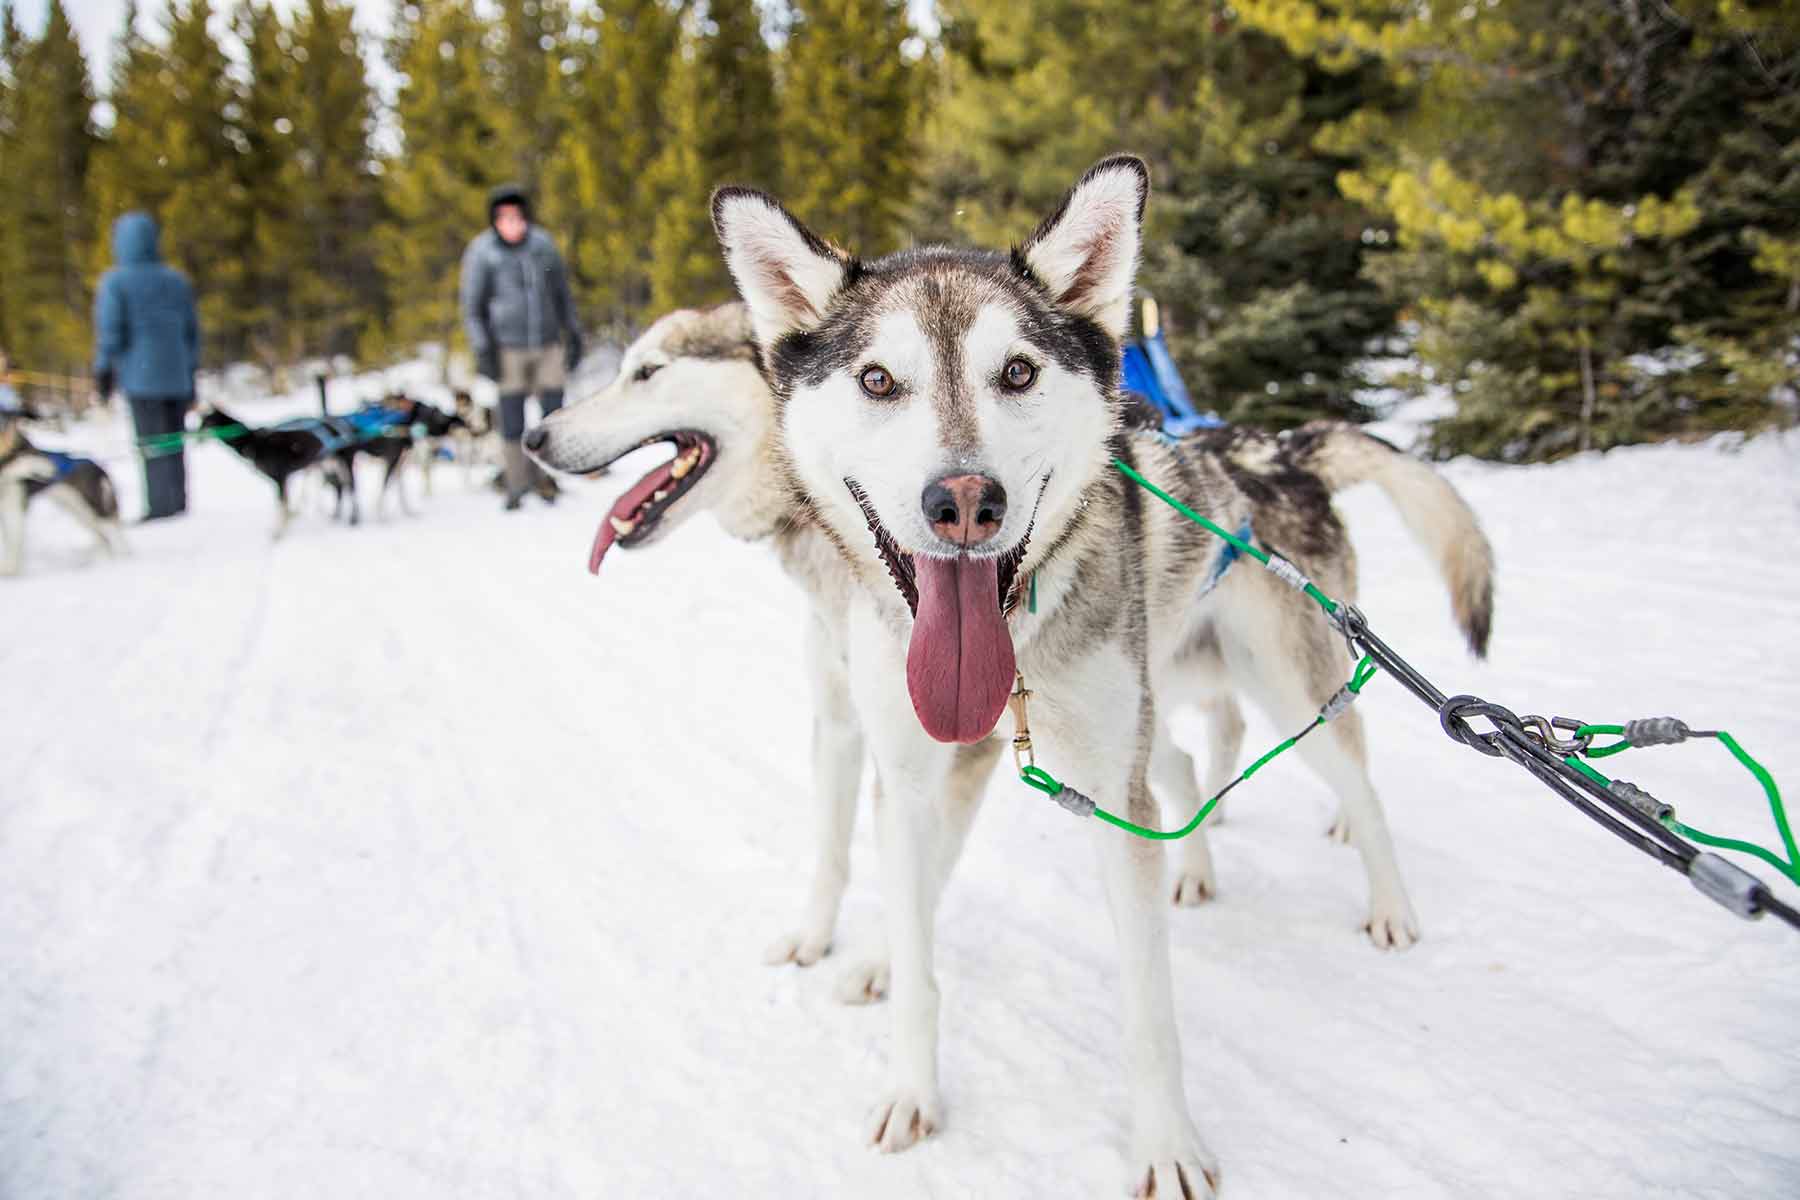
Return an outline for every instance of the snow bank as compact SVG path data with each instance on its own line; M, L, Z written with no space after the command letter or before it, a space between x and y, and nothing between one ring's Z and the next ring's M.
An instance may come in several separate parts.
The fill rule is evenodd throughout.
M130 560L89 564L82 532L54 512L33 512L26 578L0 582L7 719L0 732L0 1193L10 1199L280 1197L1066 1196L1115 1194L1126 1132L1111 936L1086 828L1014 781L996 780L944 906L940 940L946 1130L922 1149L885 1159L860 1146L861 1116L882 1087L888 1014L834 1003L832 979L872 946L880 912L866 819L837 952L812 971L761 967L757 952L797 914L808 864L807 725L797 596L765 555L697 522L654 553L614 556L597 582L582 571L589 533L622 477L573 485L563 505L511 514L449 470L422 516L346 529L309 514L272 546L270 489L220 446L192 452L193 516L135 530ZM1800 936L1772 922L1739 923L1509 767L1450 744L1418 703L1383 680L1365 694L1374 767L1426 939L1407 955L1381 956L1356 932L1364 897L1355 856L1323 838L1332 801L1297 760L1264 770L1214 835L1221 896L1171 915L1188 1092L1234 1198L1800 1195L1800 1046L1790 1010L1800 987ZM1666 713L1730 728L1796 789L1800 649L1791 631L1799 442L1768 438L1586 455L1547 469L1450 465L1496 541L1501 587L1491 664L1467 660L1428 567L1376 492L1345 496L1372 624L1448 689L1596 721ZM1613 760L1702 828L1770 838L1758 791L1716 746ZM124 445L123 428L88 425L71 442ZM117 465L128 513L139 510L133 471Z

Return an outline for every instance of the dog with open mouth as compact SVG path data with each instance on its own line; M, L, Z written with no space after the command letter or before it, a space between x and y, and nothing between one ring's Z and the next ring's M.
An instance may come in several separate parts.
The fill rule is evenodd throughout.
M1324 478L1298 470L1271 437L1264 461L1179 450L1123 432L1118 377L1149 177L1142 161L1124 155L1095 165L1026 241L1009 252L922 247L867 261L831 247L763 192L729 187L714 195L714 222L730 271L747 305L777 408L776 451L796 488L853 575L847 627L850 693L885 793L878 814L895 1033L891 1085L872 1111L867 1134L881 1150L902 1150L941 1127L933 941L936 906L967 817L947 818L940 800L961 746L991 738L1019 672L1031 687L1034 742L1052 772L1142 825L1157 821L1147 782L1159 739L1155 706L1246 692L1284 728L1299 728L1350 670L1342 643L1304 599L1262 571L1230 571L1226 544L1143 494L1110 466L1117 457L1229 528L1248 526L1335 595L1351 595L1355 565ZM1173 1010L1159 849L1095 821L1091 829L1120 945L1131 1118L1128 1185L1137 1196L1200 1197L1216 1191L1219 1166L1189 1117ZM1364 928L1378 946L1404 948L1418 931L1366 766L1361 727L1352 709L1299 748L1339 796L1344 836L1362 855L1370 893ZM1484 646L1492 607L1492 553L1464 505L1434 473L1368 440L1353 456L1391 454L1385 485L1418 537L1433 549L1470 644Z
M627 551L660 543L667 531L703 511L713 513L733 536L769 547L807 600L805 665L813 706L812 801L815 816L812 876L799 919L768 944L765 962L811 967L830 951L846 886L865 742L849 699L845 616L852 577L847 562L791 487L773 455L775 400L760 370L747 309L740 301L701 310L677 310L653 322L625 351L613 382L553 415L525 438L535 458L552 470L588 475L647 445L667 445L672 456L610 507L596 536L594 567L614 545ZM1461 513L1459 521L1416 530L1427 552L1480 536L1465 505L1425 467L1349 424L1323 421L1275 438L1247 428L1198 431L1180 440L1178 454L1212 458L1258 491L1254 524L1284 545L1326 538L1313 557L1333 562L1348 555L1348 547L1330 543L1336 515L1317 510L1320 494L1374 480L1406 514ZM1152 755L1150 780L1169 821L1181 824L1236 772L1245 725L1235 696L1223 691L1203 700L1209 755L1202 790L1193 760L1167 734L1162 709ZM1200 905L1217 892L1205 828L1176 844L1171 896L1178 906ZM999 742L991 740L961 750L943 809L959 818L971 813L967 793L985 786ZM881 949L857 959L842 972L834 990L844 1003L868 1003L885 995L888 957ZM666 486L676 459L702 448L706 471L684 471L679 496ZM1347 828L1340 820L1332 832L1341 841ZM629 538L620 538L614 521L628 526ZM1138 438L1160 441L1158 433L1139 431Z
M666 446L671 454L623 492L602 517L589 550L588 569L597 574L609 553L649 548L701 512L711 512L730 536L768 546L808 601L805 623L805 665L813 707L811 768L815 834L812 876L798 920L770 943L763 958L772 965L812 966L831 950L850 868L850 850L865 759L864 739L849 699L845 616L851 579L840 554L792 491L773 454L775 404L759 368L747 309L736 301L705 310L677 310L654 321L625 351L613 382L552 415L525 436L526 450L550 470L592 475L645 446ZM974 812L971 794L987 786L1000 745L964 747L951 778L947 803L954 811ZM836 995L847 1004L880 1001L887 989L887 958L878 952L852 963L837 980Z

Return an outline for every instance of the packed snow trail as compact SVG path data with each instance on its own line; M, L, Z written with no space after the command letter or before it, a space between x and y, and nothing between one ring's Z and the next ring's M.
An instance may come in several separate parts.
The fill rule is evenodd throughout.
M6 718L0 740L0 1195L9 1199L257 1197L1106 1196L1119 1192L1126 1132L1111 928L1084 824L1002 773L993 784L938 926L947 1128L923 1147L890 1159L861 1146L862 1117L883 1086L889 1014L834 1001L835 977L875 945L878 876L865 813L837 950L812 970L765 968L758 952L799 914L809 864L808 703L800 664L802 601L768 555L697 521L652 552L613 556L597 581L582 570L592 524L632 470L572 487L560 506L511 514L446 468L419 516L344 528L310 511L273 545L271 488L220 445L190 452L193 516L132 530L133 557L89 563L84 533L57 513L33 510L24 578L0 581ZM1354 854L1325 840L1332 799L1297 759L1273 764L1236 793L1214 840L1221 895L1170 915L1187 1084L1197 1122L1224 1164L1226 1197L1772 1197L1800 1195L1800 936L1774 922L1742 923L1592 825L1518 770L1450 743L1418 702L1380 676L1363 695L1374 771L1426 939L1405 955L1376 953L1359 932L1363 876ZM1462 652L1434 574L1372 488L1344 496L1371 626L1447 690L1597 722L1668 713L1730 730L1796 791L1800 648L1792 634L1800 441L1765 438L1748 445L1644 448L1527 470L1451 465L1498 551L1500 601L1490 664ZM1758 788L1716 745L1632 752L1612 765L1710 831L1773 840ZM128 434L109 423L45 445L116 447ZM114 465L128 514L140 507L130 464ZM1286 735L1252 718L1247 754Z

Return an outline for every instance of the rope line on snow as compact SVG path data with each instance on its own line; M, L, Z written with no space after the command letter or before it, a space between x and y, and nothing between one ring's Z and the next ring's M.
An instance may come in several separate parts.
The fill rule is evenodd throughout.
M1509 759L1611 833L1687 877L1697 890L1742 917L1755 919L1767 911L1800 930L1800 912L1774 896L1760 879L1720 856L1697 848L1694 843L1756 856L1800 885L1800 854L1778 789L1771 774L1723 730L1692 730L1676 718L1650 718L1619 725L1592 725L1565 717L1519 716L1502 706L1469 694L1447 695L1371 631L1364 616L1354 605L1340 604L1317 588L1293 562L1256 546L1200 514L1149 481L1121 458L1112 463L1125 476L1316 602L1359 660L1351 679L1322 706L1314 721L1264 754L1206 802L1183 827L1167 831L1147 828L1109 811L1036 765L1026 719L1024 679L1018 676L1012 701L1016 725L1014 756L1022 781L1077 815L1096 817L1132 835L1155 840L1173 840L1192 835L1228 792L1349 707L1380 668L1435 712L1446 735L1485 756ZM1677 744L1695 738L1716 738L1761 784L1787 855L1786 859L1755 843L1708 834L1676 820L1674 808L1627 781L1610 779L1581 759L1606 757L1636 747ZM1593 748L1594 736L1619 736L1617 743ZM1480 733L1469 722L1484 719L1492 729Z

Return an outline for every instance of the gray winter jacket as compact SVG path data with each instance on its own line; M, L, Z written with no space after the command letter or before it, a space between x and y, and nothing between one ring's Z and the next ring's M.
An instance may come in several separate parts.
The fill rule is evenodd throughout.
M491 227L471 240L462 258L460 297L462 314L472 350L479 356L494 348L536 348L556 344L579 329L564 262L549 236L533 224L521 244L509 246Z

